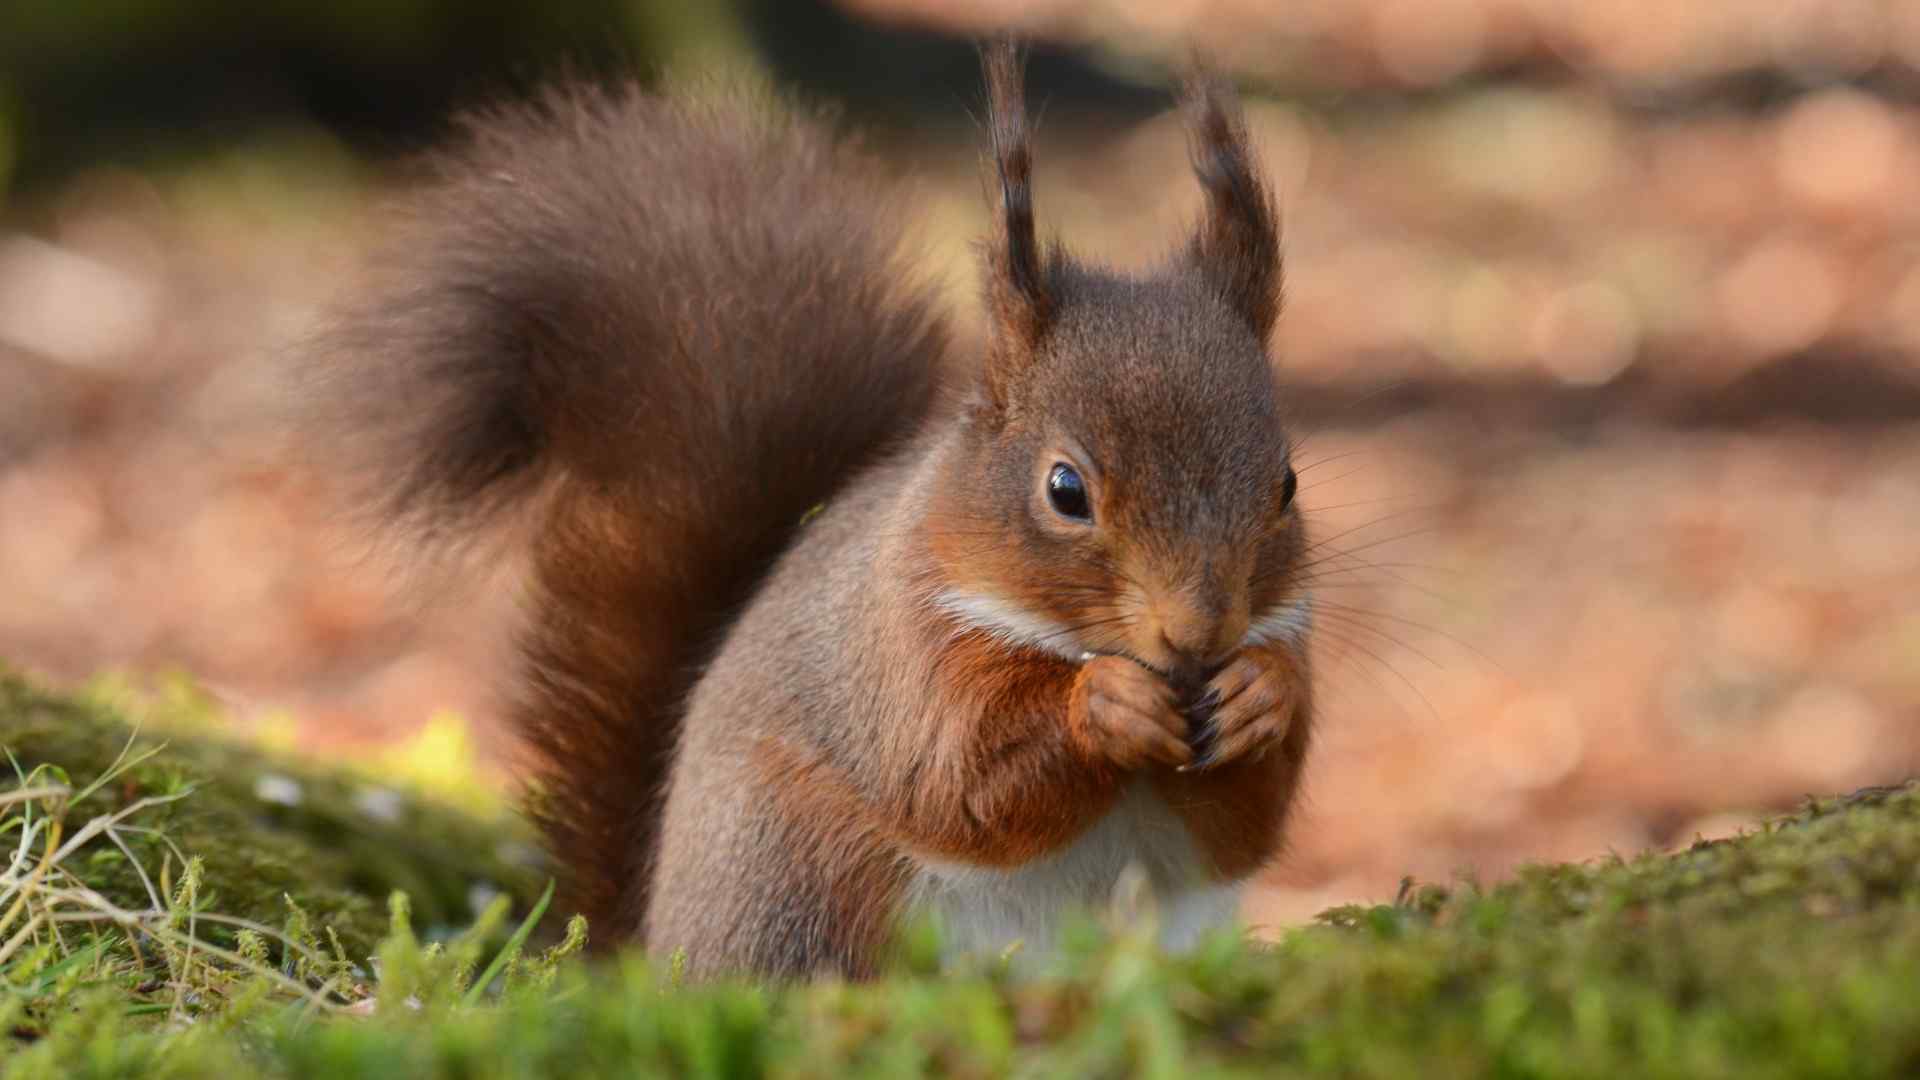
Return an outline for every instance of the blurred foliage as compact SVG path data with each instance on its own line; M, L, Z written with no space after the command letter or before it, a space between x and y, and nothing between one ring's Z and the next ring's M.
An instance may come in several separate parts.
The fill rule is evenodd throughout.
M589 71L616 66L648 70L678 52L726 40L734 13L730 4L640 3L629 0L562 0L534 5L502 0L358 0L239 5L213 0L10 0L0 18L0 95L31 103L18 117L20 183L44 184L89 163L139 164L190 156L277 125L314 124L368 146L391 149L420 141L452 104L534 79L562 64Z
M901 123L923 114L957 123L977 96L977 64L968 36L858 19L827 0L561 0L533 5L503 0L357 0L237 6L216 0L106 0L77 4L57 0L12 0L0 15L0 192L6 192L7 98L30 103L16 116L20 185L42 190L87 167L173 165L284 127L318 128L364 153L383 156L430 143L451 107L524 88L561 71L579 74L631 73L646 79L672 66L744 63L767 67L783 82L852 106L870 118ZM1051 100L1096 98L1110 107L1158 108L1160 98L1072 53L1042 49L1030 77L1035 93Z
M768 67L778 78L889 120L954 119L957 105L977 101L970 37L1012 18L1042 43L1030 79L1036 98L1054 104L1097 101L1102 109L1137 115L1158 107L1165 65L1183 63L1187 44L1200 44L1247 80L1316 108L1359 109L1490 85L1590 86L1652 114L1776 106L1809 89L1844 84L1906 102L1920 93L1920 10L1898 0L1799 0L1756 8L1739 0L1707 0L1681 5L1635 0L1566 5L1524 0L1315 0L1289 4L1164 5L1156 0L1038 0L1018 6L974 0L560 0L533 5L503 0L356 0L237 5L211 0L11 0L0 13L0 114L8 95L16 99L17 181L37 189L92 164L135 164L190 155L272 126L315 125L364 150L387 152L428 142L450 106L535 82L557 70L654 72L666 65L723 55ZM0 115L0 163L5 163L6 124Z
M4 195L8 189L16 158L14 107L4 87L0 87L0 195Z

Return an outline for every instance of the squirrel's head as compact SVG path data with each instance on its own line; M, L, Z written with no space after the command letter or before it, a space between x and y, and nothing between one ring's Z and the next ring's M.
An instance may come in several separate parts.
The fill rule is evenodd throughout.
M999 202L995 231L986 244L986 292L993 334L943 490L934 543L945 573L939 603L970 626L1076 658L1087 652L1125 654L1191 687L1252 639L1300 641L1306 613L1298 571L1305 540L1293 499L1296 483L1268 342L1280 308L1281 258L1275 212L1232 96L1220 82L1195 78L1186 92L1195 169L1205 194L1205 210L1190 239L1150 274L1136 278L1082 264L1036 239L1029 184L1030 158L1016 50L1001 42L984 51Z

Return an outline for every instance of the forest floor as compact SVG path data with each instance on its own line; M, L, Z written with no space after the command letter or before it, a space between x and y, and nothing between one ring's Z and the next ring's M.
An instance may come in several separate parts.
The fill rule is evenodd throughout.
M224 734L208 703L183 686L156 700L104 684L70 697L0 674L0 729L18 774L0 793L0 1078L339 1077L1072 1075L1209 1076L1904 1076L1920 1066L1920 785L1864 790L1677 853L1528 866L1500 885L1405 883L1391 904L1339 906L1267 943L1222 933L1189 956L1168 959L1145 945L1153 913L1116 901L1037 976L1015 976L993 956L935 976L931 932L909 933L888 973L872 985L684 986L671 958L579 959L580 930L544 904L518 828L475 778L426 784L399 762L351 771Z

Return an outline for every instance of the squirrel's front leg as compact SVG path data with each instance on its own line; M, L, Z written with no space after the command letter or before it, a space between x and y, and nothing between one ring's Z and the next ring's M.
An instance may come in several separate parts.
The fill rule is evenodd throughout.
M1186 769L1156 771L1154 786L1204 849L1216 875L1223 880L1239 880L1258 870L1280 852L1312 734L1313 704L1310 671L1306 659L1289 646L1275 644L1245 649L1212 680L1198 703L1197 755Z
M1013 867L1065 847L1114 806L1128 781L1152 768L1163 771L1191 760L1184 719L1173 691L1157 675L1126 659L1102 656L1077 665L1053 657L1012 659L998 647L965 643L953 647L936 670L932 746L896 795L902 811L894 822L907 846L922 853L979 865ZM992 680L978 678L982 666L994 671Z
M1193 761L1193 750L1187 741L1188 725L1177 694L1163 678L1131 660L1116 656L1095 656L1078 669L1067 711L1068 732L1088 757L1101 759L1128 770L1155 764L1182 767Z

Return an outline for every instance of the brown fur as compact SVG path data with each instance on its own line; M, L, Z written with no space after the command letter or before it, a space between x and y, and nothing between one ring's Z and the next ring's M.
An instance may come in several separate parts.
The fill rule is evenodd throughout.
M776 809L775 818L793 824L785 857L790 861L788 874L779 880L783 888L799 887L815 895L817 917L790 938L812 942L810 947L758 962L748 955L738 967L773 974L869 977L894 925L893 917L910 869L885 821L872 813L855 784L835 773L831 766L772 740L760 743L753 754L756 777ZM703 970L726 970L707 961L712 954L702 951ZM783 907L790 911L802 910L788 896ZM752 944L765 945L764 936Z
M519 721L546 761L541 817L603 944L637 935L656 950L684 949L692 974L868 975L923 865L1013 869L1067 848L1143 777L1187 827L1217 879L1241 880L1278 853L1313 723L1305 660L1292 645L1240 648L1252 618L1301 595L1296 571L1305 545L1266 337L1278 309L1279 243L1269 202L1229 96L1208 82L1192 90L1197 170L1209 199L1194 236L1148 276L1125 276L1038 246L1017 54L1004 42L984 51L999 209L984 265L993 339L966 400L927 412L943 341L924 294L902 284L883 184L813 121L633 93L563 93L474 121L404 247L398 279L332 349L377 459L380 503L392 517L456 539L498 511L520 509L530 519L535 567ZM1044 494L1049 467L1068 460L1086 475L1093 521L1063 520Z
M533 577L514 717L540 759L536 810L558 862L570 872L568 900L589 916L600 944L634 935L645 907L656 814L684 695L718 638L810 509L917 423L928 405L945 342L930 300L895 251L902 233L894 190L822 121L751 91L723 88L659 98L632 88L574 88L465 119L461 144L429 162L434 180L411 200L370 300L347 312L322 344L318 371L348 449L359 454L375 510L431 540L460 541L488 520L525 507L534 516Z
M986 389L997 405L1006 405L1023 359L1040 346L1052 316L1055 303L1046 279L1049 267L1036 232L1031 193L1031 147L1023 100L1022 58L1011 44L1003 42L983 48L982 63L988 96L989 130L998 197L995 201L995 230L984 246L988 268L986 294L995 332L984 369Z
M1254 167L1245 123L1229 90L1218 78L1203 73L1190 79L1187 90L1194 166L1206 196L1206 212L1192 245L1192 260L1264 342L1270 335L1281 311L1282 261L1279 247L1280 233L1270 191Z

